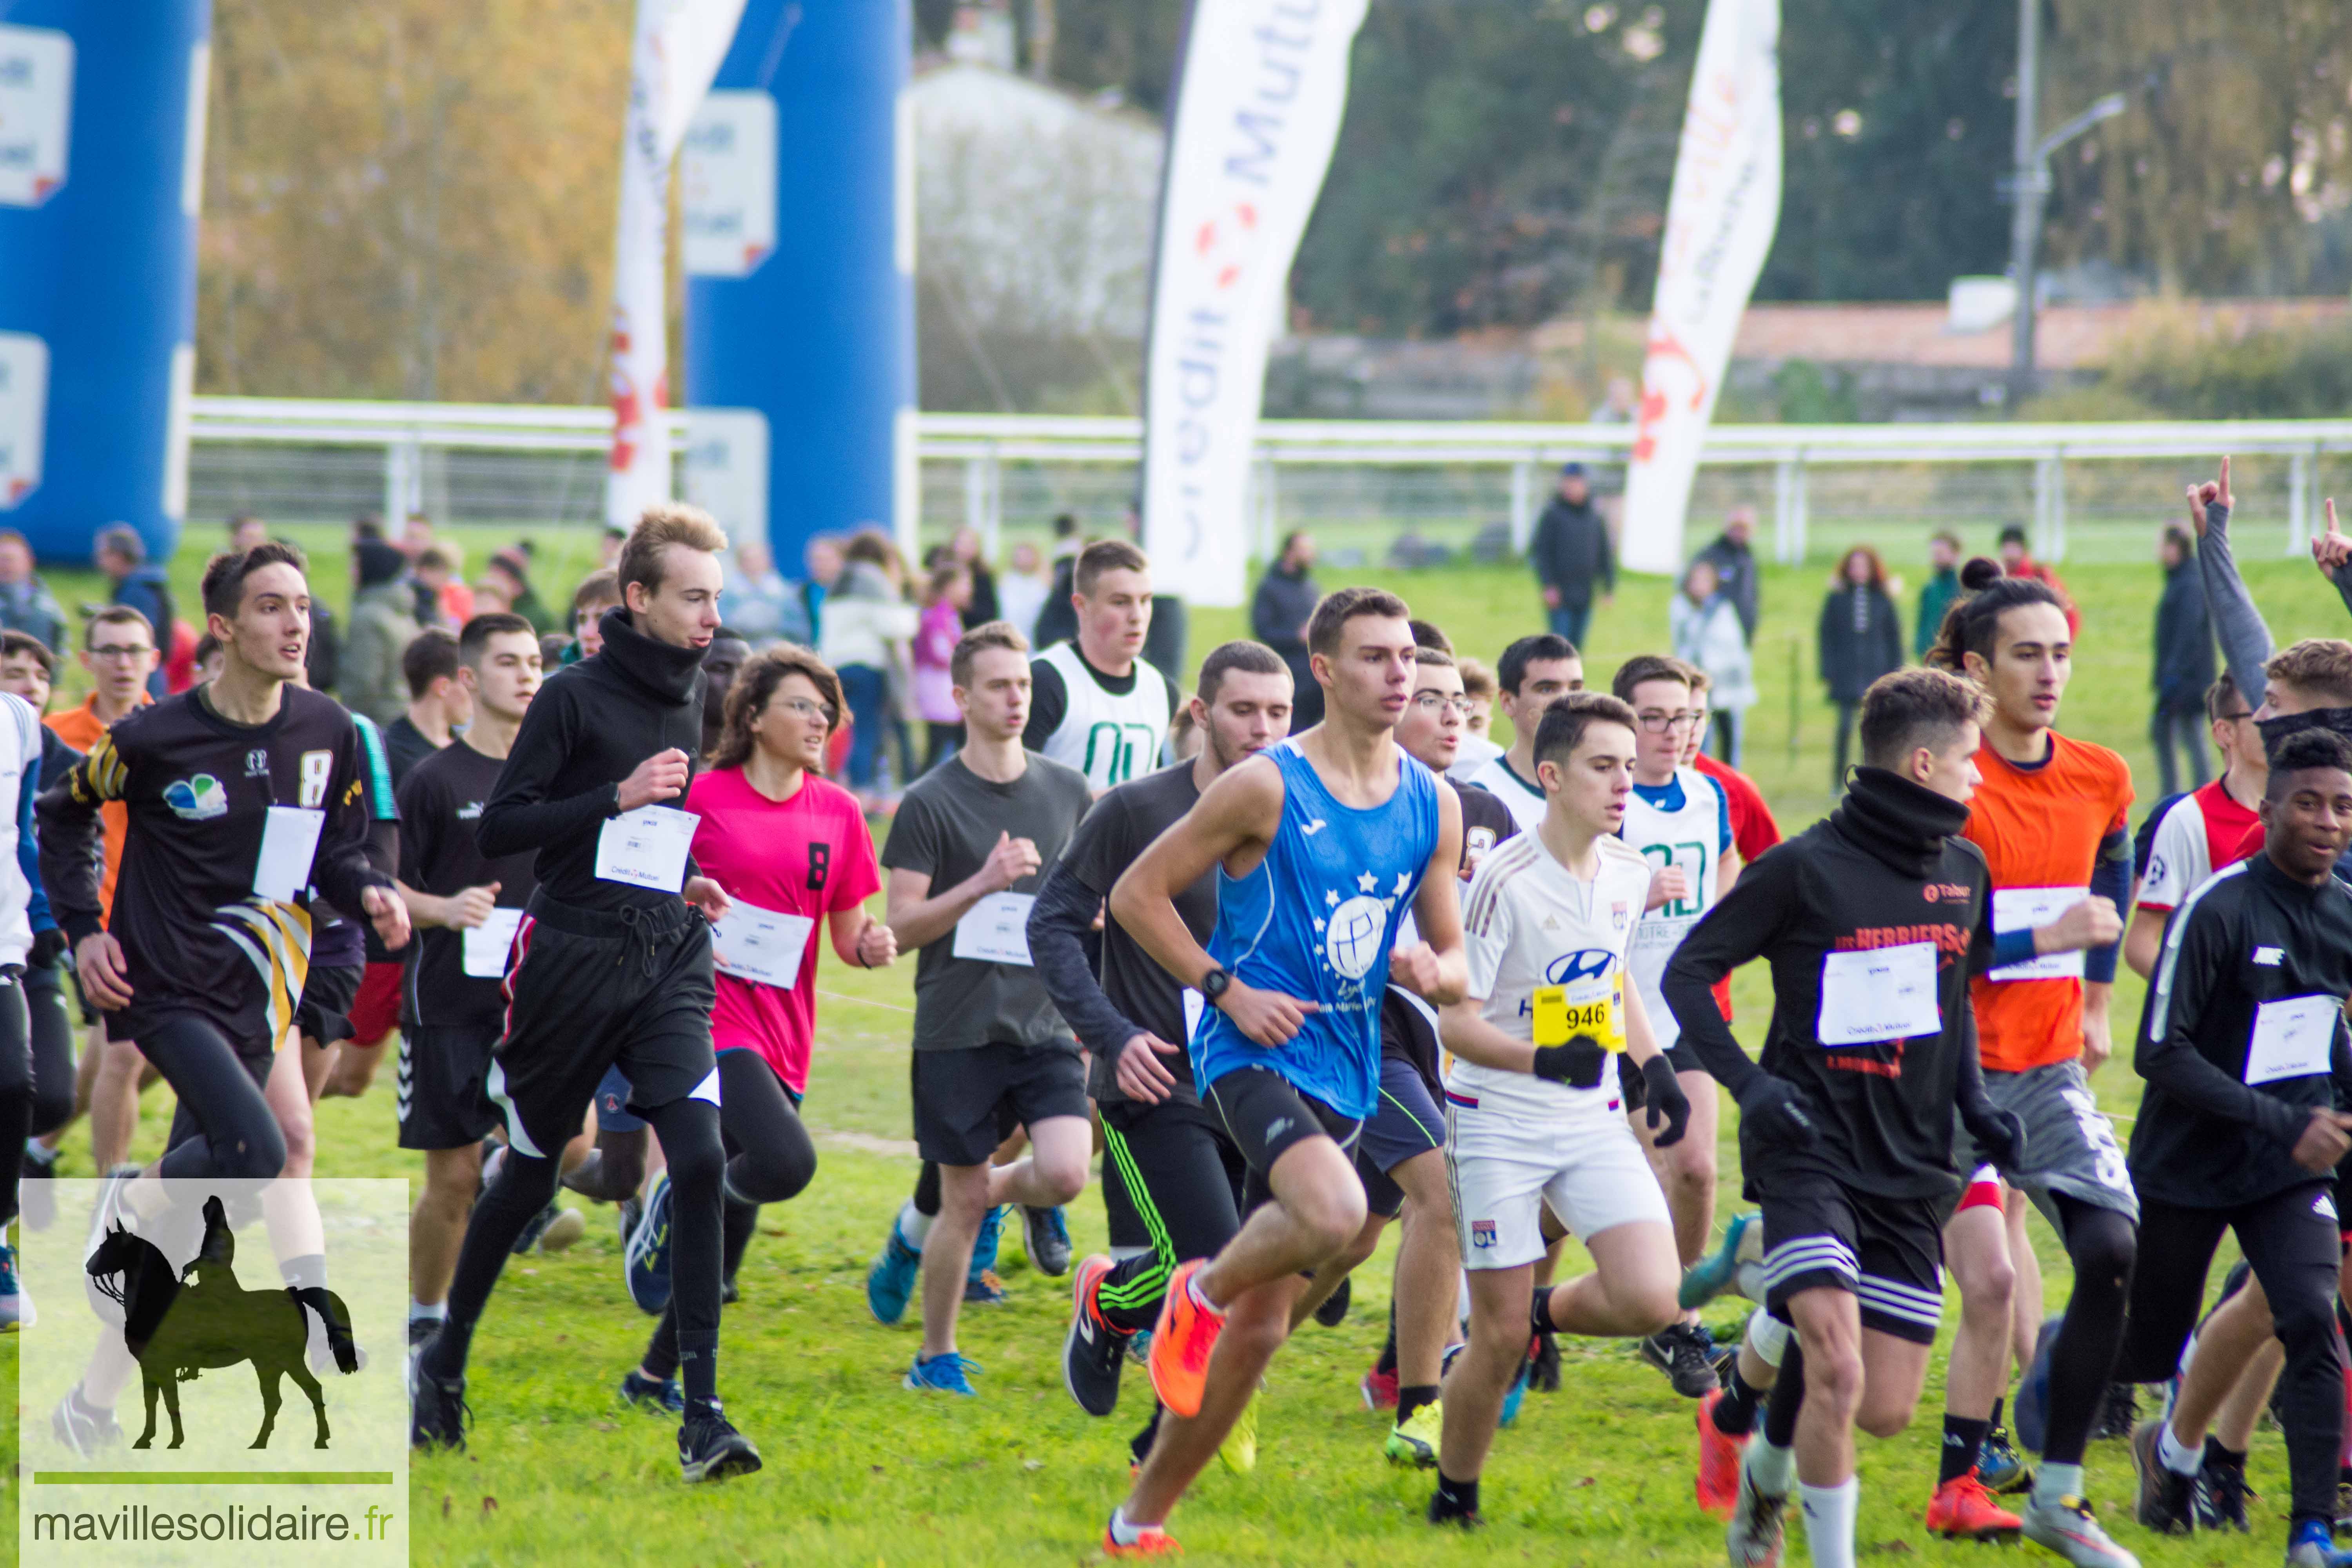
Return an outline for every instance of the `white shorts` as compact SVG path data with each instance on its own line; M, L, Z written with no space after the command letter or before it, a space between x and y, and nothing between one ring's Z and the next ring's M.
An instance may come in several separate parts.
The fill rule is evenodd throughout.
M1470 1269L1505 1269L1531 1264L1546 1255L1540 1215L1547 1204L1580 1242L1629 1221L1651 1221L1671 1226L1670 1212L1649 1160L1622 1114L1601 1110L1531 1119L1517 1109L1480 1105L1476 1098L1450 1090L1446 1096L1447 1162L1464 1265Z

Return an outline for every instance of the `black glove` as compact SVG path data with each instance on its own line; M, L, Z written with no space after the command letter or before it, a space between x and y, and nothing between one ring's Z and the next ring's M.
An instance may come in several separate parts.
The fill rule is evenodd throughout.
M1797 1143L1816 1136L1820 1128L1809 1099L1798 1087L1782 1079L1759 1071L1738 1100L1743 1127L1752 1127L1762 1140Z
M1986 1160L2005 1174L2012 1173L2021 1169L2027 1147L2027 1137L2021 1120L2014 1113L1998 1107L1987 1100L1972 1104L1962 1103L1958 1110L1964 1126Z
M59 928L52 927L34 933L27 957L28 969L43 970L55 968L69 945L67 934Z
M1689 1100L1680 1087L1675 1068L1662 1052L1641 1064L1641 1078L1644 1087L1647 1121L1657 1147L1669 1147L1682 1140L1691 1111Z
M1579 1033L1563 1045L1535 1047L1532 1072L1540 1079L1580 1089L1597 1088L1609 1055L1591 1036Z

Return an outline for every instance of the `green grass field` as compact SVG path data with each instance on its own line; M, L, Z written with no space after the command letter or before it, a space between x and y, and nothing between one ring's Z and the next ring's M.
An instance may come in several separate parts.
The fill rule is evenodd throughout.
M818 1047L806 1115L819 1133L823 1169L802 1200L767 1210L727 1320L721 1392L768 1461L756 1479L691 1492L677 1481L672 1428L617 1406L612 1390L650 1327L622 1291L610 1209L592 1209L590 1237L562 1257L531 1256L510 1266L476 1342L471 1451L417 1462L409 1494L418 1562L498 1565L564 1560L734 1564L1087 1563L1126 1480L1126 1439L1150 1402L1137 1373L1117 1418L1089 1422L1062 1393L1056 1359L1068 1307L1065 1283L1027 1271L1007 1238L1009 1304L965 1315L964 1349L985 1367L976 1402L919 1398L898 1387L918 1331L877 1327L864 1307L863 1273L915 1172L905 1088L911 965L868 974L824 961ZM1720 1563L1721 1531L1692 1506L1693 1408L1616 1344L1568 1345L1562 1392L1529 1397L1520 1424L1498 1442L1485 1489L1491 1528L1474 1540L1434 1533L1420 1519L1430 1480L1388 1468L1378 1452L1384 1424L1361 1409L1354 1384L1378 1349L1387 1293L1388 1249L1358 1274L1352 1315L1335 1331L1310 1327L1275 1363L1261 1415L1261 1462L1247 1479L1212 1469L1173 1521L1192 1562L1402 1564L1529 1560L1560 1564ZM1827 806L1829 715L1811 670L1810 637L1826 565L1769 574L1748 761L1789 831ZM2085 611L2084 639L2062 727L2121 750L2133 762L2145 810L2156 790L2145 730L2154 570L2100 566L2067 574ZM1942 1372L1940 1352L1911 1432L1862 1447L1861 1548L1869 1559L1984 1560L1927 1536L1918 1519L1933 1480ZM2119 1539L2151 1564L2221 1564L2275 1560L2286 1488L2280 1437L2264 1432L2252 1459L2256 1536L2159 1542L2128 1522L2130 1464L2121 1443L2095 1445L2092 1489ZM1535 597L1522 573L1501 569L1374 574L1486 658L1535 621ZM320 1109L320 1175L415 1176L417 1163L395 1149L388 1068L372 1096ZM2341 629L2341 606L2307 564L2259 561L2248 569L2280 638ZM1587 665L1598 680L1621 658L1664 645L1665 585L1640 581L1599 616ZM1753 1047L1769 1006L1769 986L1753 969L1737 983L1740 1033ZM2107 1110L2128 1117L2138 1100L2126 1049L2098 1080ZM1194 614L1194 658L1240 627L1237 613ZM1081 1250L1102 1245L1102 1208L1091 1191L1071 1211ZM2063 1258L2038 1220L2034 1229L2053 1307L2065 1300ZM138 1152L160 1151L171 1102L150 1092ZM2115 1004L2119 1037L2138 1018L2141 986L2126 973ZM1736 1149L1726 1135L1724 1209L1738 1205ZM67 1173L89 1174L88 1142L68 1142ZM552 602L574 574L551 565L542 592ZM321 558L319 577L341 581L341 561ZM0 1366L14 1368L14 1340L0 1342Z

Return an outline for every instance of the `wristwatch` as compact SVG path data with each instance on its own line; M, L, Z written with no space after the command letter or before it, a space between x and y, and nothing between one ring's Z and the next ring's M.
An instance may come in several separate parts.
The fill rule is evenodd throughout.
M1212 969L1201 981L1199 989L1208 1003L1213 1005L1225 992L1232 982L1233 977L1227 970L1220 966Z

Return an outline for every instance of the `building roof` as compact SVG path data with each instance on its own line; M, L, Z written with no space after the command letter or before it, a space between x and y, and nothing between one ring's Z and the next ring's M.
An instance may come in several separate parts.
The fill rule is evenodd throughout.
M1801 360L1825 364L1899 364L1957 369L2001 369L2011 363L2011 322L2006 318L1981 331L1953 332L1946 301L1846 304L1752 304L1743 317L1732 355L1736 360L1774 363ZM2036 332L2036 363L2049 371L2095 369L2105 363L2116 342L2149 326L2141 314L2170 316L2204 331L2218 328L2237 332L2335 322L2352 313L2352 299L2327 297L2051 304L2041 310Z

